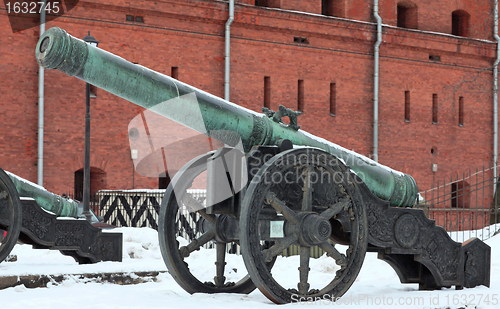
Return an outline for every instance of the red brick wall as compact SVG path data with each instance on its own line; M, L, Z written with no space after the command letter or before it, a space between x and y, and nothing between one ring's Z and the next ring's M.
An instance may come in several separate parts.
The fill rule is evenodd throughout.
M384 41L381 47L380 98L380 162L413 175L422 189L429 188L433 180L445 177L458 170L490 163L492 158L492 122L491 73L488 69L494 61L495 47L493 43L393 28L384 28ZM270 76L272 109L282 104L296 109L297 102L297 80L304 79L305 99L304 115L299 118L302 128L367 156L372 152L373 60L374 24L237 5L235 22L232 31L232 101L258 111L263 104L264 76ZM92 0L79 3L69 14L48 23L47 28L58 26L78 37L86 36L88 29L100 42L100 47L127 59L169 75L173 66L178 67L181 80L219 96L223 96L224 46L224 24L227 17L227 3L211 1L102 1ZM37 66L33 55L38 36L38 28L12 33L5 10L0 10L0 104L2 108L0 166L36 182L37 142ZM46 71L45 186L56 193L72 193L74 172L83 167L84 99L84 83L59 72ZM144 178L134 173L128 143L127 124L141 109L99 89L96 98L92 100L92 166L105 171L108 189L127 189L157 186L157 180ZM451 12L456 9L466 9L471 15L471 37L490 40L491 20L489 2L449 1L413 1L419 6L419 29L451 33ZM371 22L371 1L357 0L346 3L346 17ZM321 13L321 1L302 1L282 0L282 8ZM385 24L396 25L396 1L380 1L381 13ZM337 115L329 115L329 89L331 81L337 84ZM439 124L431 124L432 93L437 93L439 98ZM404 91L411 92L411 122L404 122ZM465 99L465 126L458 127L458 99L462 95ZM125 22L125 14L144 16L145 24ZM309 44L293 43L296 36L308 38ZM429 61L429 55L439 55L442 61ZM438 171L433 173L430 166L438 163ZM430 154L431 147L437 147L437 154Z
M0 27L1 31L0 42L2 49L0 60L0 84L2 119L0 123L0 143L1 147L0 164L3 168L10 170L35 181L36 171L35 160L37 152L37 82L38 67L33 56L34 48L38 32L31 29L17 33L12 33L9 23L4 11L0 11Z
M281 0L281 8L289 10L292 10L305 12L321 14L321 0L311 0L307 1L295 0Z

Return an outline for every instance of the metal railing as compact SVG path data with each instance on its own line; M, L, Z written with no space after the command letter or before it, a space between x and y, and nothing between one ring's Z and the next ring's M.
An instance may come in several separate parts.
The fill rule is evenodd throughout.
M436 224L443 227L450 235L455 240L460 242L472 237L476 237L482 240L487 239L500 229L500 224L498 224L500 218L497 192L498 182L493 176L493 168L490 167L486 168L469 170L461 174L456 174L443 181L436 182L431 189L420 192L419 208L423 208L429 218L435 220Z
M149 227L154 229L158 229L158 218L161 204L165 191L164 189L151 190L147 189L145 190L102 190L97 192L96 195L99 211L99 215L103 217L105 222L120 227ZM205 193L199 190L187 190L193 197L201 200L205 200ZM195 227L197 222L192 222L193 218L190 216L184 220Z
M105 222L118 227L150 227L157 230L158 224L158 216L162 199L164 194L164 190L127 190L123 191L107 190L101 190L96 194L99 205L99 214L103 217Z

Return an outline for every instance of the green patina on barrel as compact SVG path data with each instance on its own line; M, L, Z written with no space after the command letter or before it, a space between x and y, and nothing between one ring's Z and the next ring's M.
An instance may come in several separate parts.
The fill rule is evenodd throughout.
M7 172L7 174L13 183L20 197L26 197L33 198L39 206L48 211L53 213L59 217L70 217L77 218L81 212L79 209L79 203L73 200L64 198L58 195L52 193L37 185L15 175L11 173Z
M320 148L340 158L359 176L375 195L387 201L393 206L402 206L409 207L414 205L418 192L415 180L410 176L381 165L365 157L349 151L335 144L316 137L302 130L296 130L274 121L267 117L214 96L172 78L131 62L98 48L88 45L83 41L68 34L60 28L50 28L40 39L36 48L36 57L40 65L49 69L56 69L94 85L142 107L150 109L161 103L177 97L192 93L196 93L197 103L192 100L179 101L179 104L169 104L167 108L158 108L155 112L195 130L199 130L200 125L192 120L194 115L201 112L204 124L208 134L212 131L228 131L237 132L240 136L246 151L255 145L276 145L286 138L294 144ZM228 136L228 145L232 137ZM225 142L223 137L218 138Z

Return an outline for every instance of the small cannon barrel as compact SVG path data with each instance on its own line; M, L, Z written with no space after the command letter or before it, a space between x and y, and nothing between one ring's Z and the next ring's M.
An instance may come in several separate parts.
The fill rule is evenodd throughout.
M333 143L317 137L302 130L298 130L275 121L270 118L207 93L189 85L139 65L133 64L120 57L88 44L81 40L70 35L60 28L51 28L43 34L36 47L36 58L40 65L49 69L56 69L94 85L142 107L153 110L159 114L195 130L200 131L200 124L193 120L193 115L201 112L204 127L208 135L215 131L228 131L237 132L241 138L244 148L248 151L253 145L277 145L284 139L290 140L292 144L320 148L342 159L364 182L375 195L387 201L393 206L402 206L409 207L414 205L418 192L415 180L409 175L391 169ZM178 104L169 104L167 108L153 108L161 103L194 92L198 101L186 100ZM217 138L230 145L232 137L228 135L226 141L222 135Z
M59 217L70 217L77 218L82 212L78 202L73 200L64 198L58 195L52 193L44 189L44 188L6 171L7 174L14 185L20 197L26 197L33 198L37 203L42 208L53 213Z

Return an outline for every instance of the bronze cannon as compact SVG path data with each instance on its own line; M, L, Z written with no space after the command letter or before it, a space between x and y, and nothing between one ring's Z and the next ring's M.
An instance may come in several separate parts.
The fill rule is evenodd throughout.
M195 158L178 171L166 190L160 213L159 237L162 254L170 274L189 293L249 293L256 287L275 303L286 303L303 300L337 299L347 291L357 277L367 251L378 252L378 257L387 262L395 269L403 283L418 283L421 289L436 289L449 286L458 288L489 284L490 247L476 239L462 244L452 241L444 229L437 227L421 210L410 208L416 203L418 189L412 177L376 163L369 159L301 130L297 122L297 113L284 107L275 112L266 109L264 114L254 112L107 52L89 45L58 28L52 28L41 37L35 50L38 63L48 69L55 69L76 77L185 126L199 131L223 142L225 146ZM195 273L188 258L200 250L214 262L212 277ZM283 279L275 272L282 258L297 259L296 275ZM193 195L192 186L199 175L206 175L207 197L202 201ZM242 257L247 272L235 279L236 268L226 267L236 255ZM170 100L194 93L195 100ZM201 115L201 121L192 122L192 114ZM319 268L328 270L312 273L319 263ZM333 265L324 269L323 262ZM207 246L213 249L203 251Z

